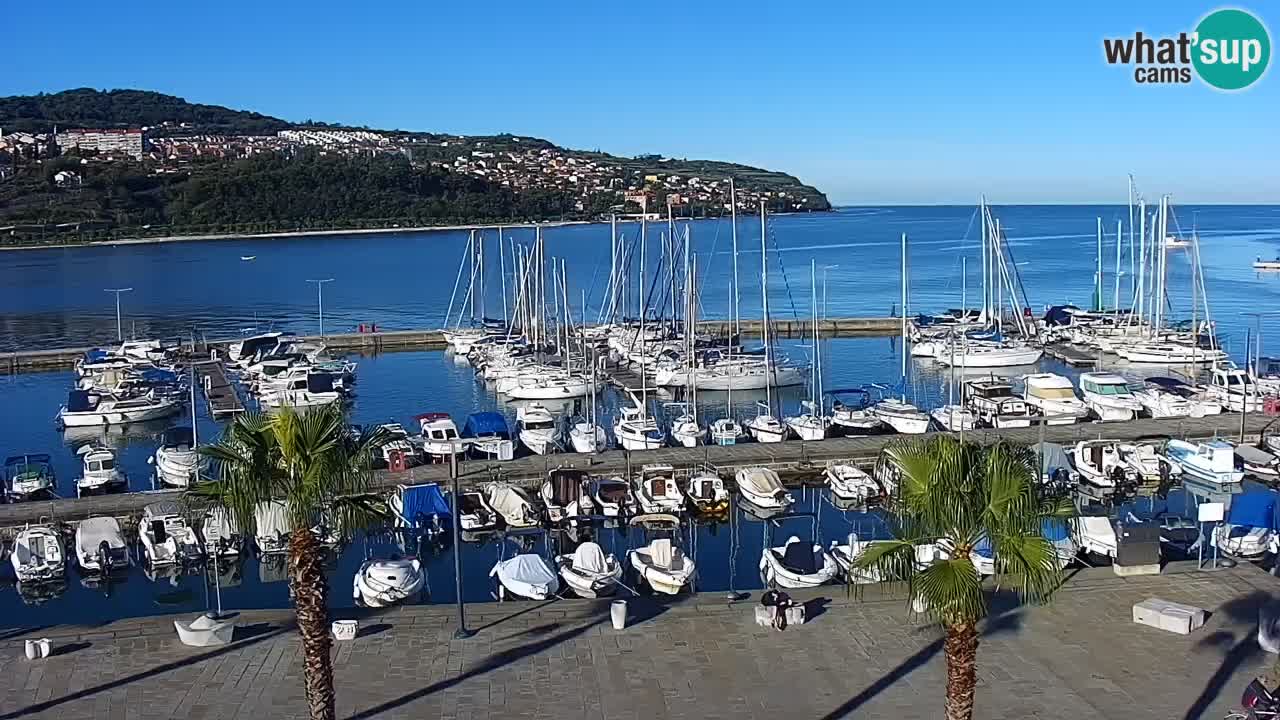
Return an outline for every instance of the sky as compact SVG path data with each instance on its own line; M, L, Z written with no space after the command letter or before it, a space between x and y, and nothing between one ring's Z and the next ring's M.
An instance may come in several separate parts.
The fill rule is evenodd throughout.
M735 161L788 172L821 189L835 204L971 204L981 192L996 203L1126 202L1129 172L1148 195L1169 192L1181 203L1280 203L1280 72L1274 69L1245 92L1223 93L1202 85L1136 85L1130 68L1108 66L1103 60L1102 38L1186 32L1218 5L1180 1L1059 2L729 3L445 2L339 3L332 0L198 3L138 1L115 6L66 0L53 18L42 3L14 2L5 11L6 24L24 31L6 33L0 95L50 92L77 87L148 89L298 121L312 119L374 127L472 134L505 132L541 137L571 148ZM1273 44L1280 39L1280 11L1261 3L1251 8L1269 27Z

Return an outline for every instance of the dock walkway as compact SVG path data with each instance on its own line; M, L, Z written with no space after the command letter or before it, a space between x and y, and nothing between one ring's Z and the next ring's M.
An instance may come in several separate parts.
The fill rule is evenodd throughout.
M210 416L217 420L242 413L246 409L235 384L228 378L225 366L220 362L213 360L194 363L195 372L206 399Z

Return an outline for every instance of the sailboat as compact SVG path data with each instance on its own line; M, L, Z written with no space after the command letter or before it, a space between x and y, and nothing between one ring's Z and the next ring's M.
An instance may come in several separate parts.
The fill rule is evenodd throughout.
M939 426L948 431L966 431L974 429L977 423L977 417L967 406L964 401L962 388L962 395L960 404L955 403L954 393L956 382L955 364L953 361L950 365L950 376L948 384L948 404L934 410L929 414ZM950 344L951 354L954 357L955 347L955 338L953 333Z
M927 432L931 417L905 399L906 373L908 351L906 347L907 331L907 238L905 231L901 237L901 290L902 298L901 321L901 349L900 395L899 399L887 398L882 399L870 408L871 413L882 422L893 428L896 432L908 434L921 434Z
M801 441L816 441L825 439L832 423L831 418L823 414L821 378L821 358L818 325L816 278L816 262L811 260L812 319L811 323L814 364L814 371L811 377L811 399L801 402L802 413L797 416L786 418L786 425Z
M747 423L747 429L756 441L764 443L777 443L782 441L787 433L787 428L772 412L772 386L766 375L765 389L767 398L764 403L757 403L758 412L756 417ZM773 366L770 348L770 321L768 301L767 266L768 267L766 209L765 204L762 200L760 204L761 222L762 274L761 278L762 298L762 335L766 370Z
M738 253L736 207L736 195L732 178L730 181L731 226L732 242L732 285L729 290L729 304L731 311L731 329L727 351L729 363L732 363L734 345L739 341L740 333L738 294L738 268L737 259ZM712 444L723 446L735 445L744 432L743 427L734 416L733 406L732 383L727 387L726 416L715 420L710 427L710 436Z

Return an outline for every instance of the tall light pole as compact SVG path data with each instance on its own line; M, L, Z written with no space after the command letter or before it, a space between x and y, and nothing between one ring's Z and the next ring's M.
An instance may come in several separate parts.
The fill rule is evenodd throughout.
M117 333L119 341L123 341L121 311L121 302L120 297L122 293L129 292L133 290L132 286L127 288L112 288L104 289L105 292L115 293L115 297L117 324Z
M307 282L316 284L318 295L318 309L319 331L320 337L324 338L323 311L323 284L333 282L333 278L325 279L308 279Z

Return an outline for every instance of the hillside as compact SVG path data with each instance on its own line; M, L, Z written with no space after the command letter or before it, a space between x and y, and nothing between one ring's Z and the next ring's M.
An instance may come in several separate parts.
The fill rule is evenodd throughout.
M664 211L670 199L678 216L697 217L726 213L728 179L736 181L740 211L752 212L763 201L774 212L830 209L825 195L788 174L731 163L645 155L632 158L561 148L546 140L514 135L468 136L399 130L382 131L309 122L294 123L257 113L187 102L176 97L148 91L79 89L52 94L0 98L0 230L6 243L81 241L135 236L601 219L613 212L638 212L643 198L651 211ZM147 129L142 150L68 145L51 133L55 127L61 132L70 129Z

